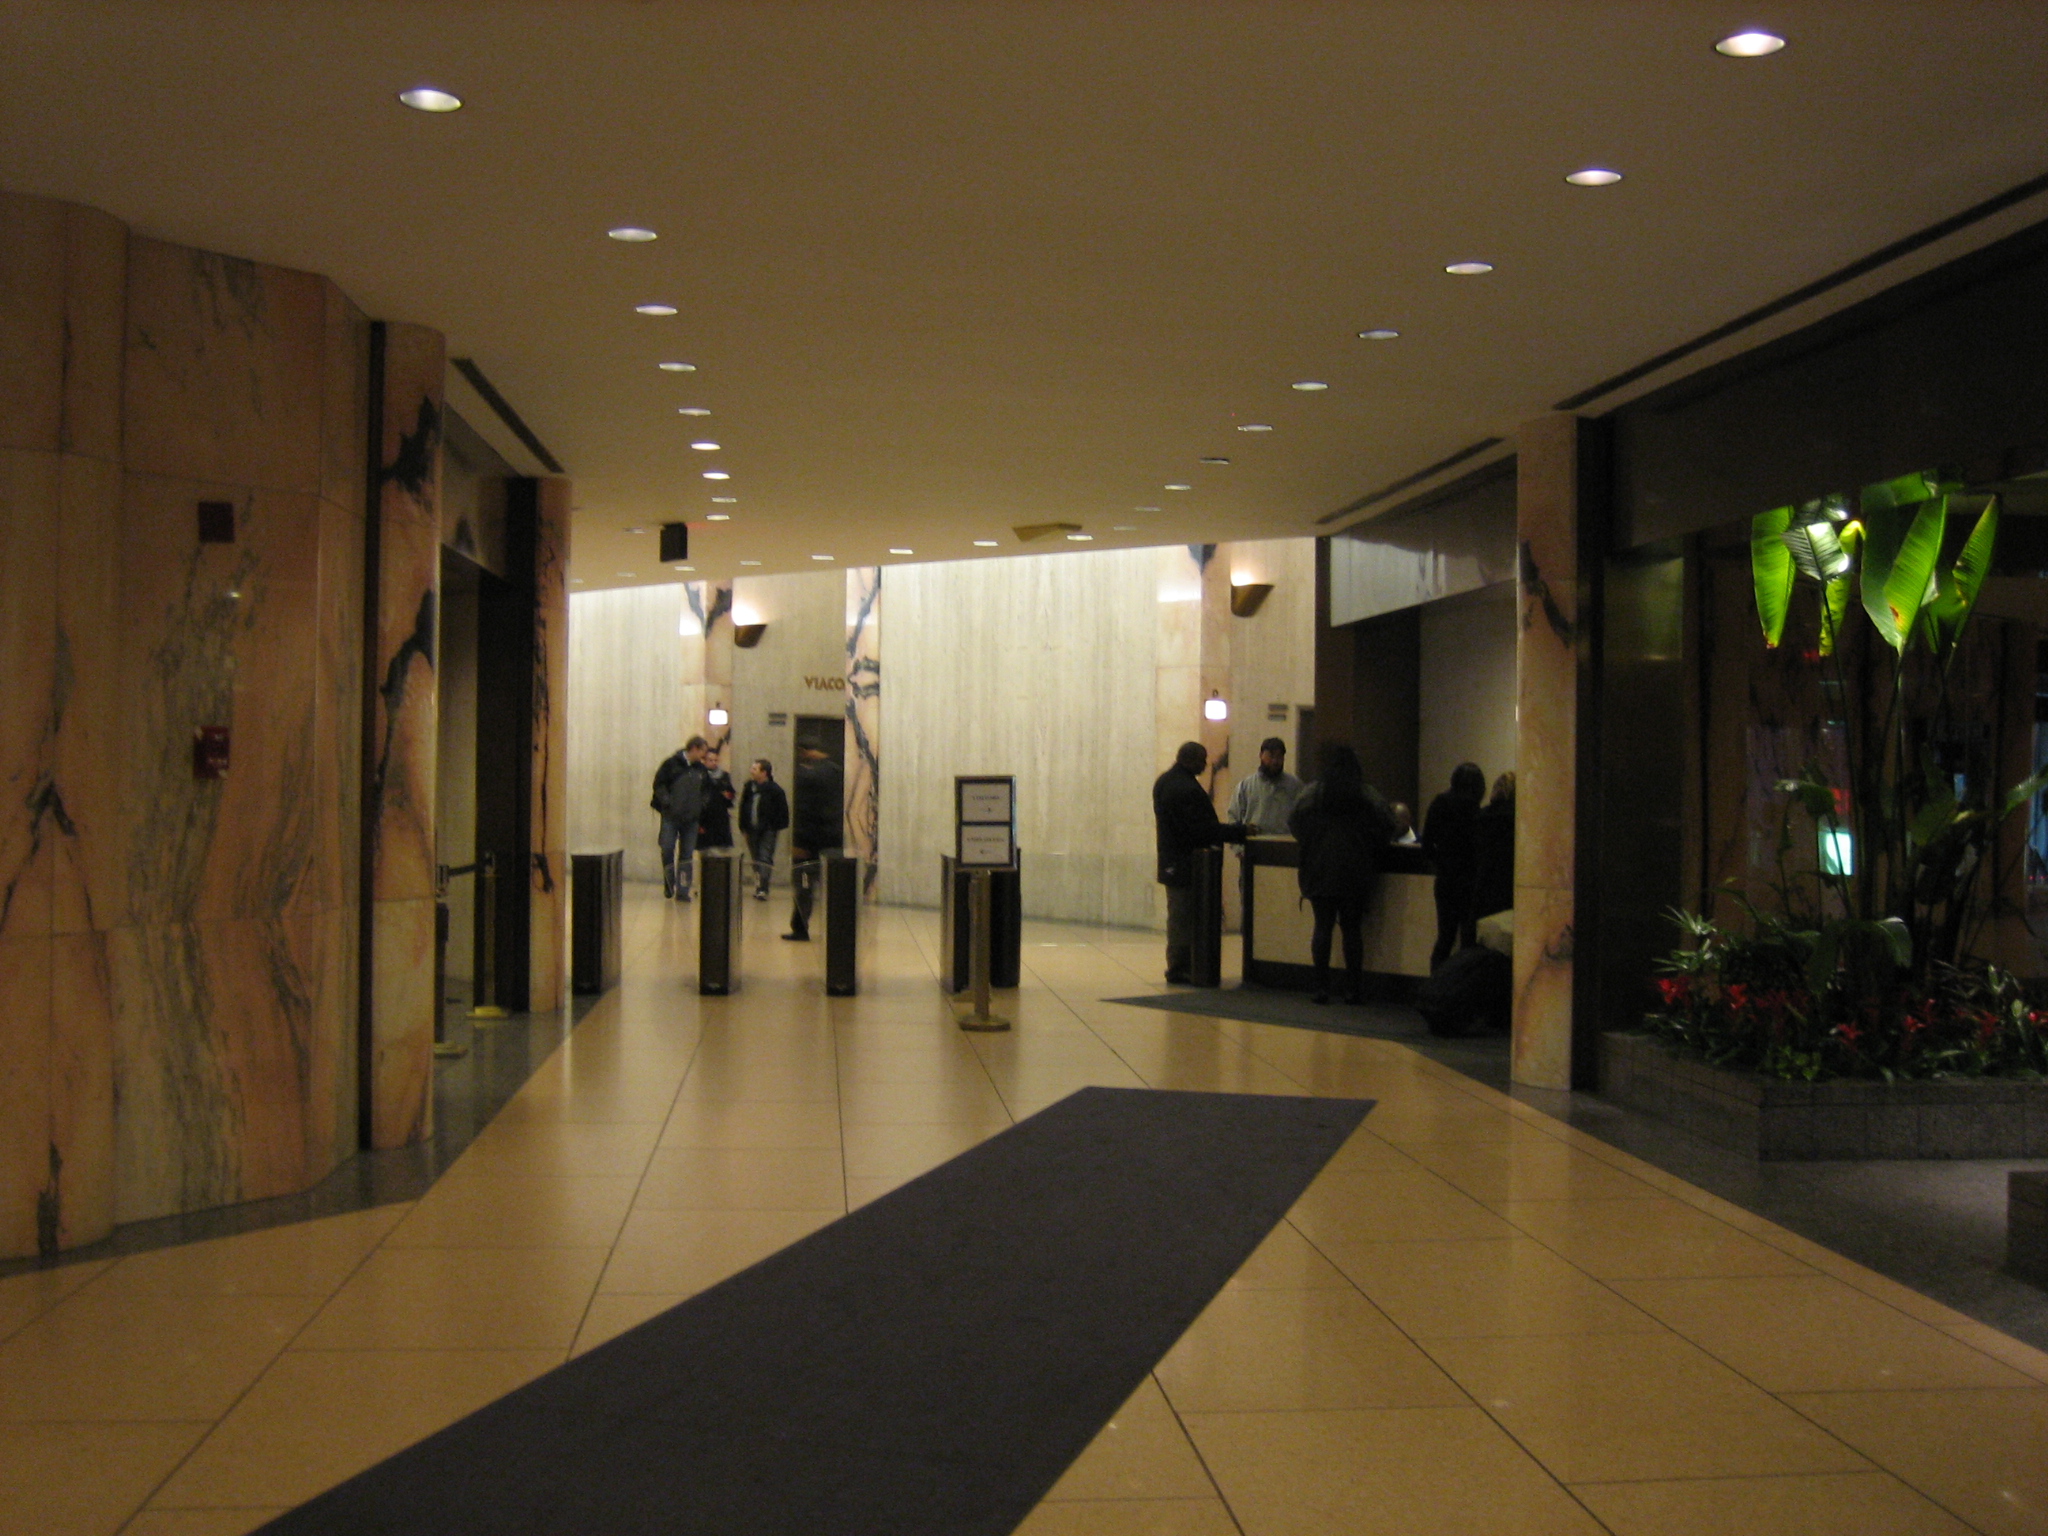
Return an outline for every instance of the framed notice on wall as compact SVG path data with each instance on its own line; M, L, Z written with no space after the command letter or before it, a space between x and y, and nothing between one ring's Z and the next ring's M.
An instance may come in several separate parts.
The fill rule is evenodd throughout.
M957 776L956 781L956 861L964 868L1009 868L1014 862L1014 778L1010 776Z

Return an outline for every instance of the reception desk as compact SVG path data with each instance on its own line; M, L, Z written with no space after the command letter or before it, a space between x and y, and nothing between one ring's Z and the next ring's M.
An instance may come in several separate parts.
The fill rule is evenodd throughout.
M1314 916L1298 888L1298 845L1289 837L1255 837L1245 844L1244 876L1243 975L1248 982L1280 988L1307 987L1311 982L1310 943ZM1391 993L1400 993L1429 974L1429 961L1436 934L1433 869L1418 847L1400 846L1389 849L1377 897L1364 922L1364 966L1369 978ZM1342 935L1333 935L1332 966L1342 971Z

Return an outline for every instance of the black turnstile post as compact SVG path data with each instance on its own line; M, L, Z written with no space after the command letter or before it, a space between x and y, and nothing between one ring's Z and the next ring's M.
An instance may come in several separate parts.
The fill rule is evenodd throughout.
M1224 851L1219 847L1198 850L1194 857L1194 888L1196 899L1196 918L1189 974L1190 985L1217 988L1221 983L1223 911Z
M699 991L701 995L722 996L738 992L741 980L736 962L741 939L746 889L745 862L731 849L703 851L698 886L700 942Z
M623 849L571 854L571 974L573 991L579 994L600 993L617 984L621 973L623 880Z
M950 995L960 994L970 987L970 942L972 929L970 893L973 870L961 867L953 855L941 853L941 946L940 985ZM998 989L1016 989L1021 976L1021 893L1019 868L990 870L990 985Z
M825 991L832 996L850 996L858 994L858 921L862 897L861 860L845 854L827 854L823 860L825 955Z

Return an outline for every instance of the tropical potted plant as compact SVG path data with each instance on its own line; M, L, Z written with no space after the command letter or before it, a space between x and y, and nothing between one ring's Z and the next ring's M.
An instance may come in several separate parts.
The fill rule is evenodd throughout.
M1644 1030L1686 1059L1779 1083L1972 1077L2038 1078L2048 1073L2048 1013L2015 975L1972 956L1987 904L1985 875L1998 826L2048 784L2047 770L1997 794L1981 774L1959 775L1942 755L1961 701L1951 695L1960 645L1992 567L2000 519L1997 499L1918 473L1845 495L1769 510L1752 520L1750 561L1757 615L1767 647L1777 648L1808 593L1813 601L1827 752L1778 784L1775 874L1761 894L1729 888L1743 925L1675 912L1684 942L1665 962ZM1742 1089L1744 1103L1772 1100Z

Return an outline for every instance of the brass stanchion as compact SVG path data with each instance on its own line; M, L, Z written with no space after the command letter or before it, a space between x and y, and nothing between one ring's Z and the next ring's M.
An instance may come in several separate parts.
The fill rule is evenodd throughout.
M486 851L481 858L481 888L484 905L483 948L481 975L478 979L478 990L481 1000L470 1010L469 1018L480 1023L498 1022L510 1017L510 1011L496 1004L496 969L497 873L494 853Z
M971 1009L960 1009L955 1019L961 1029L976 1032L996 1032L1010 1030L1011 1021L991 1013L991 881L989 869L979 868L970 871L970 985L972 997Z

